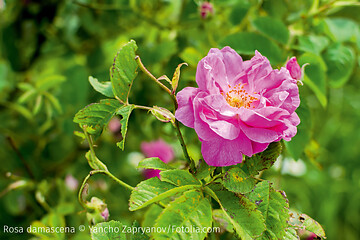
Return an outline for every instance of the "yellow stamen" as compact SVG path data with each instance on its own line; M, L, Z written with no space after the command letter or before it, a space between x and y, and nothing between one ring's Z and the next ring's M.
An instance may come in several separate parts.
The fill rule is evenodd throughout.
M230 106L238 108L242 107L246 108L250 108L253 102L258 100L259 99L253 96L252 96L244 89L243 88L245 84L240 83L232 87L229 85L230 90L226 93L223 92L221 93ZM256 92L253 93L256 94Z

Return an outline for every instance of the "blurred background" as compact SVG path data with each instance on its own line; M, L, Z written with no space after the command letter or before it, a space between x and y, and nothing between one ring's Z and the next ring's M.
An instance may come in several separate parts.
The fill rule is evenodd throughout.
M92 89L88 81L89 75L104 81L109 81L109 70L117 50L130 39L134 39L139 47L137 51L146 67L157 77L165 74L170 77L179 63L186 62L190 65L182 68L179 90L185 86L196 86L195 77L197 63L213 47L231 46L246 60L253 56L256 49L269 59L274 68L282 67L289 57L296 56L300 64L310 63L305 72L304 85L300 87L301 105L297 111L301 119L297 136L285 146L283 153L273 167L263 175L287 193L291 207L309 215L322 224L329 239L360 239L360 27L360 5L358 1L304 0L214 0L209 2L196 0L0 0L0 220L1 226L78 226L87 222L86 214L78 202L77 193L82 181L91 170L84 156L89 147L73 132L82 130L72 121L76 112L88 104L104 98ZM173 147L177 158L182 159L180 146L171 125L160 122L146 112L135 111L130 118L125 152L115 146L121 137L116 118L97 141L96 153L114 175L133 186L142 180L143 176L134 166L144 157L140 147L141 142L163 139ZM129 191L112 182L104 176L93 176L90 181L89 196L95 196L105 201L110 213L110 218L130 226L135 218L141 223L145 211L128 212ZM130 102L150 106L155 105L172 109L171 100L151 81L140 72L133 85ZM74 234L5 234L1 228L0 239L89 239L89 233L78 231ZM182 127L190 153L195 160L200 158L200 144L194 130Z

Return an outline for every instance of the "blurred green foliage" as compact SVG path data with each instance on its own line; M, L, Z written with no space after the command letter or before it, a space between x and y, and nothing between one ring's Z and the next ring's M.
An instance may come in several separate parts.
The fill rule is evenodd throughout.
M90 102L98 102L102 95L92 91L88 79L89 75L104 82L109 80L109 68L118 49L131 39L136 40L143 63L157 78L164 74L171 76L177 65L186 61L190 66L183 67L178 89L195 84L196 63L213 47L231 46L248 60L257 50L270 59L274 67L283 66L289 56L297 56L300 64L311 63L305 69L304 87L300 87L302 103L297 111L301 119L297 135L290 143L285 143L286 148L276 165L265 176L287 193L292 207L311 216L323 225L329 239L360 239L360 147L360 96L358 92L360 88L360 7L358 1L306 0L213 0L214 12L203 19L199 13L200 0L66 0L59 1L0 0L0 154L1 158L0 183L0 225L26 227L30 225L63 226L78 226L87 223L86 215L77 200L77 191L66 186L65 177L72 174L80 183L90 169L84 156L89 147L73 134L78 128L72 121L76 112ZM134 166L134 152L140 152L140 142L162 138L173 143L178 158L182 158L180 148L170 124L161 123L145 112L136 112L130 117L128 135L124 152L117 148L118 134L106 130L97 142L97 153L114 175L133 186L143 179ZM90 195L105 200L110 212L110 218L130 226L135 218L141 222L145 210L129 214L128 207L129 192L101 175L90 179ZM171 102L160 89L140 73L133 86L130 100L139 104L171 108ZM192 157L200 159L199 142L193 130L182 128ZM50 236L51 239L88 239L88 232ZM17 234L4 234L1 228L0 238L19 239ZM21 235L27 239L36 235Z

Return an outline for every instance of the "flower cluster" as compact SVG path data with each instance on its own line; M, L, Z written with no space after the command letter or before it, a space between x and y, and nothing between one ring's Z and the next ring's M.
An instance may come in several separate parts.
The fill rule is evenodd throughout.
M297 81L300 77L301 72L295 58L290 59L286 67L279 70L272 68L268 59L256 51L252 59L245 61L229 46L222 49L211 49L206 57L201 60L197 66L196 79L199 88L186 87L177 94L178 108L175 115L178 120L190 128L194 128L202 144L201 150L204 159L210 166L227 166L241 163L244 155L249 156L264 151L270 143L283 139L288 141L295 136L300 119L295 112L300 103Z

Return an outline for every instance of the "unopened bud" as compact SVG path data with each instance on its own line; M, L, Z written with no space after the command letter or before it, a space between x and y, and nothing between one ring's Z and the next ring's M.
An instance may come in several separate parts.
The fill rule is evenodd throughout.
M200 14L203 19L206 19L208 16L213 14L214 13L214 9L212 4L209 2L203 2L200 7Z
M153 115L159 120L163 122L170 122L174 123L175 121L175 116L167 109L161 107L155 106L150 110Z
M300 80L301 78L301 69L297 61L296 57L292 57L286 64L286 68L289 72L292 78L296 80Z

